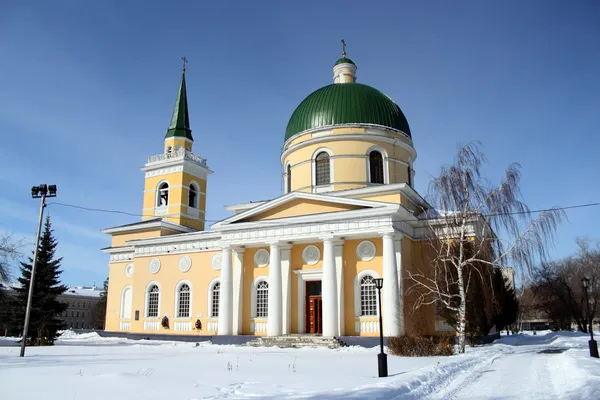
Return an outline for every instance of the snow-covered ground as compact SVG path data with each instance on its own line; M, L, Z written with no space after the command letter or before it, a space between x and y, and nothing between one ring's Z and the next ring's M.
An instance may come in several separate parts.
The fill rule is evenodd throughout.
M67 331L54 347L29 347L25 358L18 358L19 347L0 347L0 396L4 399L168 399L231 399L250 398L273 399L289 398L304 399L578 399L597 399L600 392L600 360L589 358L586 334L539 332L535 335L523 334L505 337L490 345L469 349L466 354L449 357L404 358L389 356L389 378L377 378L377 349L350 347L337 350L257 348L160 341L134 341L116 338L102 338L94 333L78 335ZM547 350L557 350L551 353L539 353Z

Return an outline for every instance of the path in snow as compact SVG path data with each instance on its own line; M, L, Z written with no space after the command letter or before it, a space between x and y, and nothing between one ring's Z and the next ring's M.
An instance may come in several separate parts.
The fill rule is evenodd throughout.
M456 379L453 384L437 393L432 399L505 399L518 399L525 398L529 400L570 399L580 399L595 398L596 394L591 394L598 389L600 365L584 358L587 351L587 342L553 334L542 336L518 336L503 339L504 345L498 345L498 356L491 359L482 368L466 371L461 379ZM589 376L594 368L596 377ZM589 385L591 377L596 384ZM545 353L549 350L554 352Z

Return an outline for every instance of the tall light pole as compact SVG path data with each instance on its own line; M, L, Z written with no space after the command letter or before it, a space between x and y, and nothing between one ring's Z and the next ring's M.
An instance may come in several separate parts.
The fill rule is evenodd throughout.
M38 186L33 186L31 190L32 198L41 198L37 233L33 259L30 277L30 281L24 326L21 346L20 357L24 357L28 333L30 318L32 298L33 297L35 273L42 224L43 218L43 212L46 205L44 200L48 197L56 197L57 190L56 185L50 185L42 184Z
M381 294L381 290L383 286L383 278L374 278L373 281L375 286L378 291L379 320L380 347L380 352L378 355L378 367L379 377L387 377L388 375L387 354L384 353L383 338L383 326L382 317Z
M590 356L592 357L599 358L599 354L597 344L593 337L593 316L590 315L589 296L588 292L589 284L590 280L586 277L581 279L583 291L585 292L585 299L587 306L587 310L586 315L588 320L590 320L590 324L589 328L590 332L590 340L588 341L589 347Z

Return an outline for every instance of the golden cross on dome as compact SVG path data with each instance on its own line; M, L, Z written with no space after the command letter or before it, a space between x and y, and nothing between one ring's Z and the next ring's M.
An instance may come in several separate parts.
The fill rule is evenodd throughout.
M182 72L185 72L186 70L186 65L188 61L186 57L185 56L180 58L184 61L183 62Z
M344 39L341 40L342 46L342 57L346 57L346 44Z

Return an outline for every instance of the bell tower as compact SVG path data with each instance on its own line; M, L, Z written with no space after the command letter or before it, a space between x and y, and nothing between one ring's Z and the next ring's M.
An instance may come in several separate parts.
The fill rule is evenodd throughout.
M193 140L189 119L185 77L187 60L183 57L184 62L180 84L170 125L165 136L163 153L148 157L148 161L141 170L145 173L145 181L142 220L160 218L172 223L203 231L205 226L206 192L208 175L212 173L208 168L206 159L200 157L192 152Z

